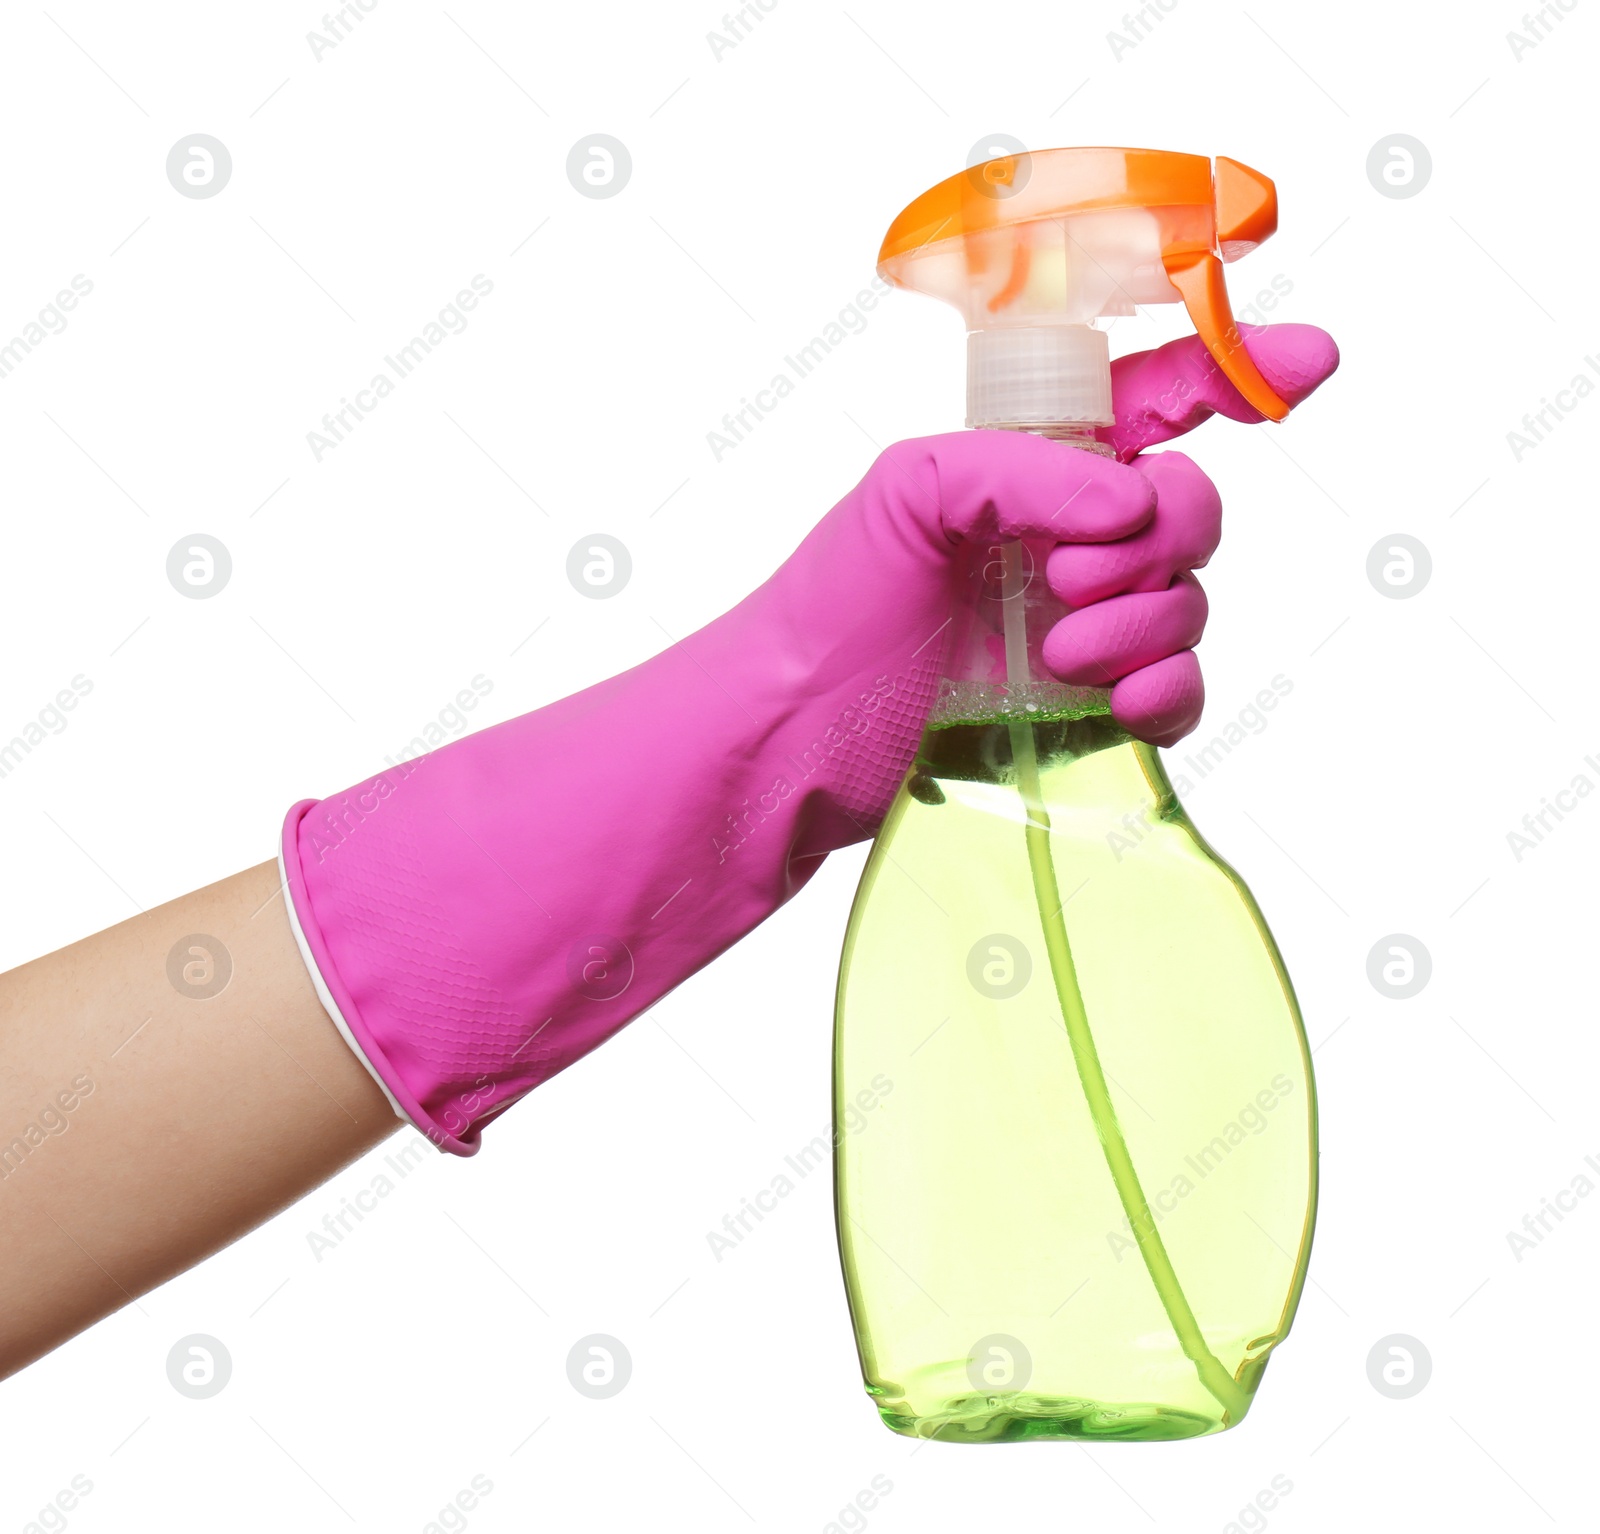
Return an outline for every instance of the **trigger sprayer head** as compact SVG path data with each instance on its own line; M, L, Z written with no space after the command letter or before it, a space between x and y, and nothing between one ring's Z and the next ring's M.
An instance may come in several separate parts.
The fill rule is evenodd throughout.
M1276 189L1270 179L1232 159L1127 148L1060 148L995 158L949 178L922 194L896 217L882 243L877 271L895 285L935 296L961 309L968 329L968 426L1109 425L1112 421L1108 339L1096 321L1133 313L1137 305L1181 301L1212 357L1248 403L1270 420L1281 421L1289 411L1246 352L1233 317L1222 268L1268 238L1277 227Z

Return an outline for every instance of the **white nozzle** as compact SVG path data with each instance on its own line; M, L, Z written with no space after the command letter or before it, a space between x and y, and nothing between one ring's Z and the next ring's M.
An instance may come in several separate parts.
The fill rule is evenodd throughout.
M967 427L1051 425L1060 423L1113 424L1108 333L1086 324L1049 324L972 330L968 333L967 394Z

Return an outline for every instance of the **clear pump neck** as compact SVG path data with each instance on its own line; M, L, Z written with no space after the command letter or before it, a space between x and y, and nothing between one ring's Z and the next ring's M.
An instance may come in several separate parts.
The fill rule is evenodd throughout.
M1051 422L1043 424L1022 425L1013 423L1005 423L1006 429L1022 430L1104 457L1112 458L1116 456L1114 447L1098 439L1096 425L1084 422Z

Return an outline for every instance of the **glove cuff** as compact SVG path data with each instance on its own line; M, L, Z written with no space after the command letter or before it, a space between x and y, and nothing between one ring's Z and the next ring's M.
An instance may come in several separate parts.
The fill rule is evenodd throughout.
M278 849L278 865L291 929L313 985L328 1016L365 1069L381 1089L399 1119L411 1125L442 1150L464 1156L476 1154L480 1146L478 1125L471 1126L463 1135L454 1135L434 1120L410 1090L362 1018L360 1010L342 982L315 915L300 861L299 828L302 818L320 803L308 798L293 805L285 818Z

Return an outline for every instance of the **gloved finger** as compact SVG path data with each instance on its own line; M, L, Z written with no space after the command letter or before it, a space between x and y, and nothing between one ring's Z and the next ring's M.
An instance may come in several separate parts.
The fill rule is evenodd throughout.
M1185 650L1132 673L1113 686L1110 699L1113 718L1134 735L1156 746L1171 746L1195 729L1204 708L1204 687L1198 660L1192 651Z
M1157 489L1157 511L1150 523L1132 537L1107 543L1058 545L1048 557L1046 571L1051 591L1070 607L1082 607L1122 593L1164 591L1180 572L1205 566L1221 537L1221 500L1214 484L1186 454L1170 451L1141 456L1132 467L1143 473Z
M1069 542L1126 538L1147 524L1156 511L1156 488L1144 473L1110 459L1024 432L977 430L898 442L883 452L871 471L887 494L909 510L929 530L953 541L988 538L1044 537Z
M1253 424L1264 418L1239 394L1197 336L1188 336L1150 351L1121 358L1112 364L1114 424L1096 433L1125 462L1144 449L1186 433L1214 414ZM1275 392L1293 406L1309 396L1339 365L1339 351L1331 336L1312 325L1284 324L1267 327L1240 325L1246 351Z
M1164 591L1116 596L1074 612L1058 622L1043 641L1042 658L1052 673L1065 682L1104 687L1198 642L1207 617L1208 603L1196 577L1184 571Z

